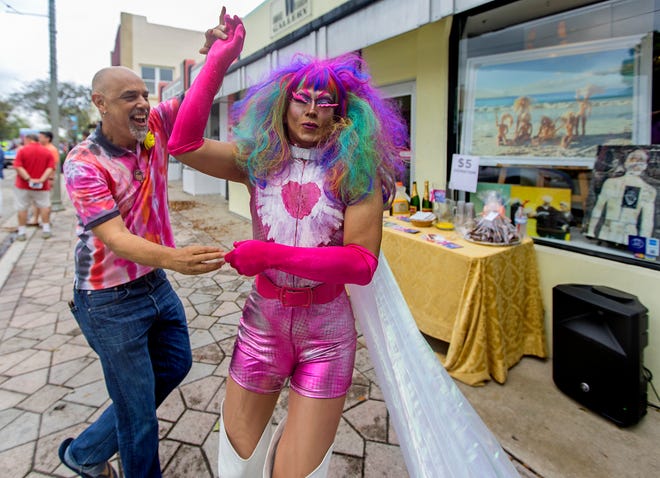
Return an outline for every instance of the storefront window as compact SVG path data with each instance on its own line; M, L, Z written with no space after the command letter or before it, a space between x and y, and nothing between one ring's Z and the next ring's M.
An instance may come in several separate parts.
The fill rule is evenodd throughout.
M409 143L404 150L399 152L404 164L404 170L403 177L398 178L406 187L407 194L410 194L411 190L411 166L412 154ZM390 98L396 105L407 125L407 130L411 132L410 126L411 122L411 95L404 95Z
M522 206L528 214L528 233L536 242L659 269L658 250L660 230L660 93L654 88L660 76L660 45L657 32L660 24L660 9L653 0L612 0L561 12L544 12L537 0L521 0L493 9L470 12L455 23L458 33L458 63L456 113L457 124L455 152L477 156L480 163L479 183L475 203L485 191L496 190L512 212Z
M413 81L399 84L381 87L385 97L394 103L401 114L403 119L406 123L410 138L414 137L412 122L414 115L412 109L414 102L415 86ZM411 145L409 144L400 153L404 166L403 176L396 179L402 182L406 188L406 192L410 195L412 186L411 177L414 177L414 159Z

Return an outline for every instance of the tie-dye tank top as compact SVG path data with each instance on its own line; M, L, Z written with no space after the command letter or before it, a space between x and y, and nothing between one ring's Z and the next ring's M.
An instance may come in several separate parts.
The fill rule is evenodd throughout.
M285 172L269 180L265 188L253 187L251 198L252 227L254 239L270 241L292 246L306 247L343 246L343 230L345 206L332 201L324 191L325 172L318 163L312 159L308 160L294 159ZM319 283L275 270L267 270L267 274L276 284L294 287L312 286Z

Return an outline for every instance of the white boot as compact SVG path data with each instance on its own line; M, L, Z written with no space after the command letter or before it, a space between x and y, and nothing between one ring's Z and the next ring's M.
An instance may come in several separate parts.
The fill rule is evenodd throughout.
M220 422L218 464L218 474L219 478L254 478L259 476L263 469L265 457L268 451L268 447L273 433L272 427L269 420L251 456L246 459L240 457L233 447L227 435L223 418L223 413L221 413ZM220 409L223 410L224 401Z
M272 478L272 473L277 446L282 435L286 421L286 417L285 416L281 422L278 425L273 434L270 441L265 459L262 478Z
M263 478L272 478L272 473L277 446L283 432L286 419L285 417L278 425L272 437L265 460L263 472ZM306 478L325 478L328 472L334 445L334 442L326 453L322 461Z
M321 463L317 467L317 468L310 473L306 478L324 478L327 476L331 460L333 450L334 446L334 442L327 451Z

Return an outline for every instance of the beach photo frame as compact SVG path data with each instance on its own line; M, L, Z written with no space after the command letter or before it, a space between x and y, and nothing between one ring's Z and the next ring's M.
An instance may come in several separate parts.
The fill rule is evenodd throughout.
M651 107L649 99L651 94L652 38L648 35L630 36L469 58L467 64L460 144L461 154L480 156L480 165L537 165L593 168L599 144L644 144L650 142L651 126Z

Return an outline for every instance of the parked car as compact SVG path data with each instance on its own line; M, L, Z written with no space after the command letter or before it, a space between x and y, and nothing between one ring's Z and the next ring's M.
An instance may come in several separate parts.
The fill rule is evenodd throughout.
M5 151L4 152L4 163L3 167L8 168L13 166L13 162L16 156L17 148L16 148Z

